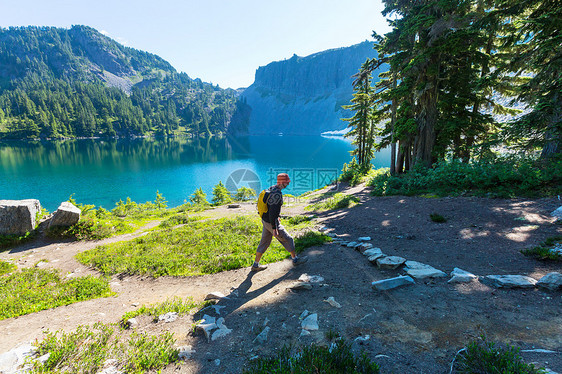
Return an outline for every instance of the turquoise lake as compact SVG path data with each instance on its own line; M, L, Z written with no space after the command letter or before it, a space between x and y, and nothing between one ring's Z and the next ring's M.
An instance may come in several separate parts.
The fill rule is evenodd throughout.
M43 207L52 212L73 193L77 202L112 209L119 200L124 200L128 197L137 202L154 201L157 189L165 197L170 207L180 205L192 195L196 188L201 187L211 202L213 187L221 180L230 191L242 186L259 190L275 184L275 175L280 172L288 172L293 183L283 192L295 195L318 188L334 180L341 172L343 164L351 160L352 145L348 139L341 138L289 136L251 136L238 138L182 139L173 138L163 139L72 140L41 142L0 142L0 200L39 199ZM377 167L389 167L389 149L378 153L372 163Z

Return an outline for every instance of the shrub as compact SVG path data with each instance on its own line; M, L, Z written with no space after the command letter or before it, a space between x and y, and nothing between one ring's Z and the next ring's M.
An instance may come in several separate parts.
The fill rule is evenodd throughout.
M0 235L0 249L6 249L11 248L16 246L30 241L37 237L37 232L34 230L23 235L10 234L6 235Z
M368 185L373 187L372 194L377 196L392 195L417 195L425 193L433 193L443 196L450 195L471 194L479 196L500 197L529 196L529 197L558 194L562 194L562 156L548 161L526 157L508 156L478 160L468 163L463 163L457 160L439 162L431 168L425 168L419 164L411 170L404 174L392 176L387 172L379 172L368 181Z
M242 373L249 374L283 374L288 373L311 374L374 374L379 373L379 366L371 361L364 353L359 357L355 357L351 350L350 345L341 340L337 340L330 348L321 346L315 344L292 351L289 347L284 347L275 357L267 358L259 358L249 363L248 368Z
M158 321L158 316L171 312L175 312L179 315L189 314L194 309L200 307L190 298L183 300L178 297L172 297L174 298L168 299L161 303L153 304L147 306L143 305L135 310L127 313L122 316L120 322L121 326L128 327L128 320L140 315L145 315L152 316L154 322Z
M0 260L0 276L5 274L9 273L17 268L17 266L11 263L3 261Z
M348 182L353 186L358 184L362 182L369 172L371 168L371 165L363 166L359 165L354 157L349 165L345 163L342 170L342 174L340 176L338 180Z
M431 221L438 223L444 223L448 220L446 218L441 215L436 213L431 213L430 216Z
M472 342L467 346L465 351L460 355L458 360L455 364L456 372L463 374L498 373L513 374L536 374L545 373L544 369L536 369L534 365L525 363L520 356L517 348L509 346L502 347L498 347L492 342L488 342L484 337L480 340Z
M313 204L306 207L307 210L319 211L340 209L347 208L355 205L359 203L359 199L352 195L346 195L342 193L336 193L318 202Z
M228 203L232 201L232 197L229 191L228 190L220 180L219 182L213 189L213 205L220 205Z
M241 187L236 191L235 198L236 201L247 201L256 198L256 191L250 188L244 186L242 187Z

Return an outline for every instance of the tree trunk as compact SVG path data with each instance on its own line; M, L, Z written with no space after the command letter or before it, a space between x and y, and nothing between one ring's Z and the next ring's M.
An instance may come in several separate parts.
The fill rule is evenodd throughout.
M390 172L392 176L397 173L396 166L396 146L394 129L396 120L396 108L397 106L396 99L393 99L391 106L391 159ZM393 89L396 89L397 81L396 77L396 73L394 71L393 76Z

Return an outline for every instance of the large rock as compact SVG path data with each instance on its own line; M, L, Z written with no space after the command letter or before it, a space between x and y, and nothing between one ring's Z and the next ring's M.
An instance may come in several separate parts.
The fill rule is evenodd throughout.
M500 288L534 288L537 282L536 280L530 277L521 275L491 275L479 278L480 282L481 282L490 286Z
M537 282L537 286L546 288L551 290L555 290L561 288L562 288L562 274L557 272L551 272L543 277Z
M305 318L301 323L301 325L302 329L310 331L319 329L318 322L318 318L317 314L311 314Z
M71 226L75 224L80 220L81 210L70 202L62 202L58 208L53 215L49 222L49 227L67 227Z
M25 364L26 360L34 355L36 351L36 348L30 344L23 344L11 350L0 355L0 373L15 373L20 372L21 367Z
M386 279L378 281L372 282L372 287L377 290L381 291L388 290L408 285L412 285L416 282L409 276L398 276L398 277Z
M41 212L41 206L39 200L33 199L28 199L26 200L0 200L0 234L6 235L7 234L22 235L35 229L37 214Z

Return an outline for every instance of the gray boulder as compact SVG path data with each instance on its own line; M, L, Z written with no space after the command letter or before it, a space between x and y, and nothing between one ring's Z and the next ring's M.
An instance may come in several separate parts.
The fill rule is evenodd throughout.
M447 282L450 283L469 283L478 278L477 277L477 276L467 271L463 270L459 268L454 268L452 272L450 274L452 278Z
M537 282L537 286L546 288L551 290L555 290L561 288L562 288L562 274L557 272L552 272L544 276Z
M49 222L49 228L54 227L66 227L71 226L75 224L80 220L81 210L70 202L62 202L51 218Z
M488 275L490 276L481 277L479 278L480 282L493 287L502 288L534 288L537 282L536 280L532 278L527 276L517 275Z
M408 285L412 285L416 282L409 276L400 276L391 278L378 281L372 282L372 287L376 290L382 291L396 288Z
M28 199L26 200L0 200L0 234L7 234L22 235L30 231L34 230L36 223L36 215L41 212L41 206L39 200L33 199Z

